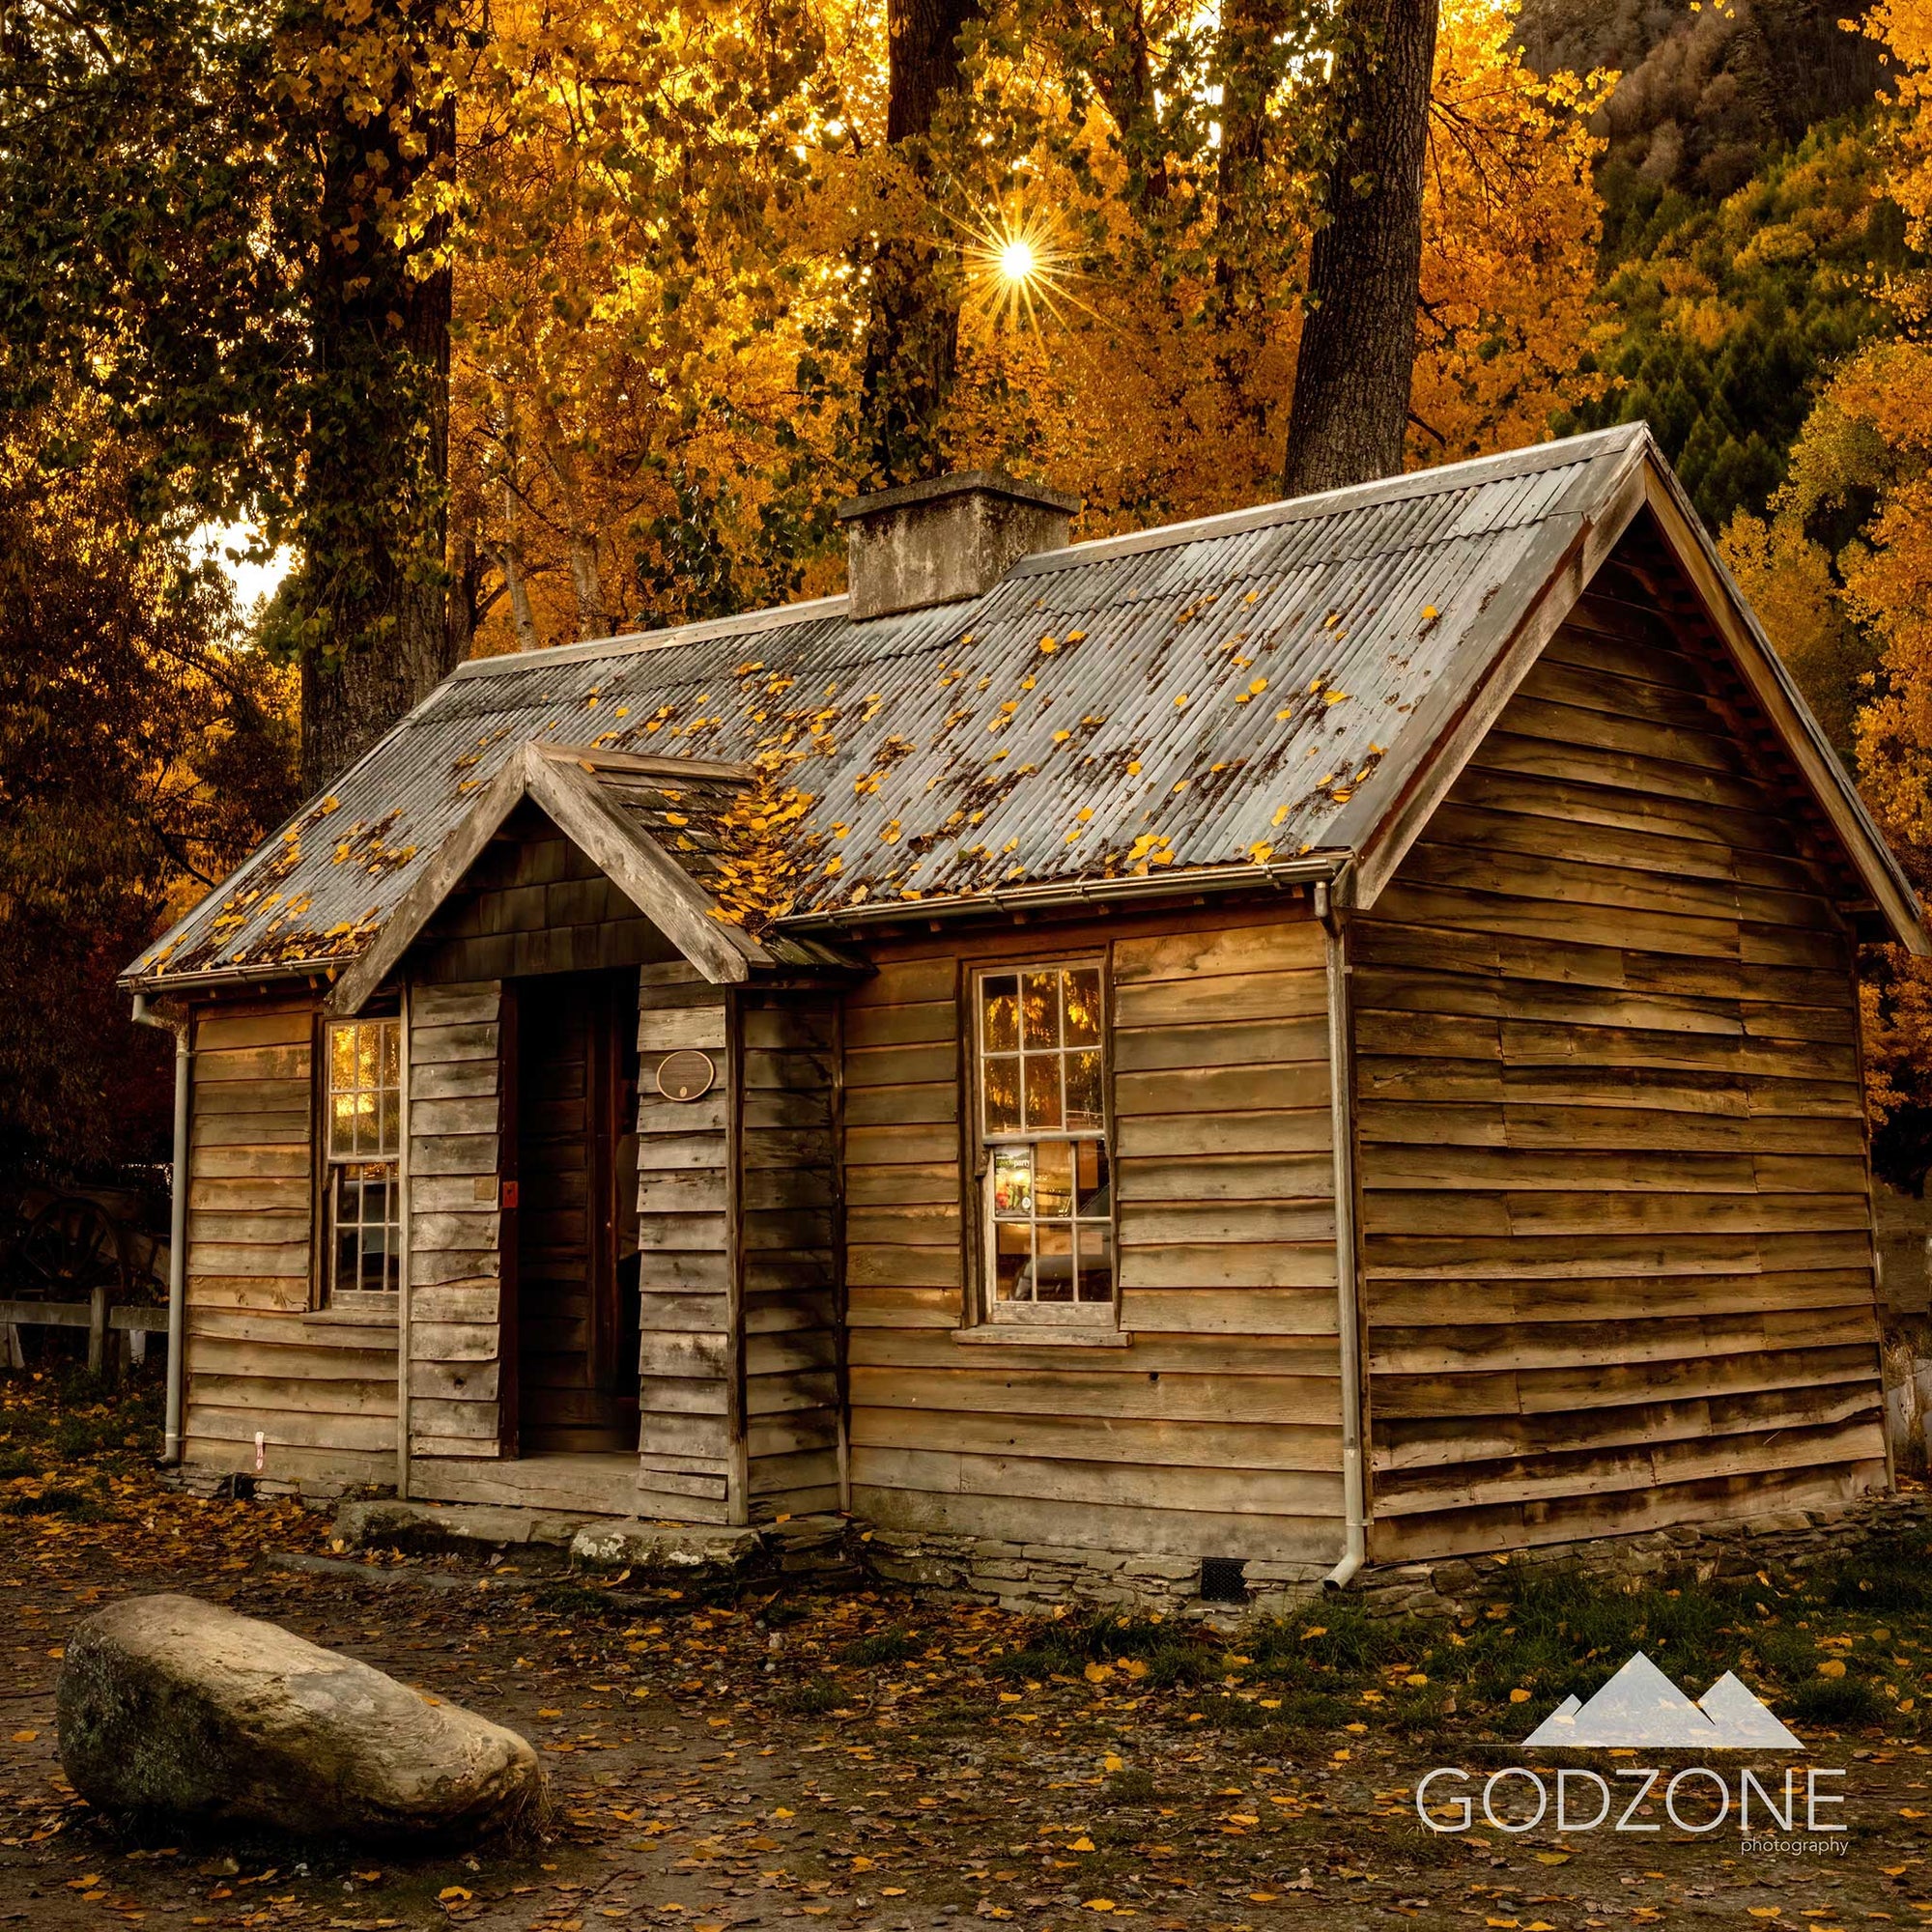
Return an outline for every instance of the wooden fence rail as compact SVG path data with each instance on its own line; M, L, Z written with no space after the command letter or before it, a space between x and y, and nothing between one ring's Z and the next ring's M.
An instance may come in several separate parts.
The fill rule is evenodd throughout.
M143 1336L167 1332L168 1313L165 1307L110 1305L103 1289L84 1302L61 1302L22 1299L0 1299L0 1342L5 1342L5 1353L18 1360L14 1330L21 1326L36 1325L86 1328L89 1332L88 1364L90 1372L99 1376L107 1365L107 1336L113 1332Z

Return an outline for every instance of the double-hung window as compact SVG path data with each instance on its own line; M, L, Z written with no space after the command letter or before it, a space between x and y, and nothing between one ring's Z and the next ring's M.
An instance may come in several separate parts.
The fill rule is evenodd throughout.
M1102 973L1097 960L986 971L978 980L977 1084L984 1173L985 1312L989 1321L1043 1324L1111 1322L1115 1286L1111 1170L1106 1135Z
M400 1281L401 1213L399 1164L401 1122L401 1022L396 1018L378 1018L327 1025L325 1034L326 1062L323 1296L331 1305L364 1294L395 1295Z

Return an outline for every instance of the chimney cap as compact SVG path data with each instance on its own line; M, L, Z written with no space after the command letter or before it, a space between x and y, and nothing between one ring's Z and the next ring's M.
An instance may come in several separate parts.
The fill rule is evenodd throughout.
M840 501L835 515L840 523L863 520L874 514L975 492L1035 505L1071 517L1082 508L1081 499L1036 481L1015 478L1004 469L994 469L954 472L897 486Z

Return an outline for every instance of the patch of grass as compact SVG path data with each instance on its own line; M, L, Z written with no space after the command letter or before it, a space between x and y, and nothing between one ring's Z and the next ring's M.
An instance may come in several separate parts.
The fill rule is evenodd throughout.
M801 1716L823 1716L847 1704L847 1694L833 1679L820 1677L795 1688L781 1699L781 1706L791 1714Z
M1151 1773L1140 1768L1123 1768L1107 1775L1102 1788L1106 1799L1119 1805L1155 1803L1160 1793Z
M1827 1601L1837 1608L1874 1612L1920 1611L1932 1606L1932 1548L1921 1537L1878 1543L1842 1564L1831 1578L1827 1590Z
M1338 1676L1352 1677L1417 1655L1415 1626L1403 1620L1370 1618L1354 1601L1339 1598L1315 1604L1291 1621L1271 1620L1258 1623L1245 1636L1241 1650L1252 1659L1245 1673L1284 1684L1306 1684Z
M609 1618L631 1618L635 1613L634 1606L613 1598L610 1592L566 1581L546 1583L533 1592L531 1600L533 1607L550 1613L568 1616L595 1616Z
M0 1480L37 1476L41 1470L45 1458L33 1456L25 1451L10 1448L0 1448Z
M37 1517L58 1517L69 1520L95 1522L108 1520L108 1514L96 1497L83 1491L57 1485L45 1489L38 1496L21 1493L7 1497L0 1507L8 1515L20 1518Z
M1090 1662L1117 1664L1129 1661L1145 1667L1135 1675L1151 1689L1189 1686L1221 1677L1228 1667L1220 1651L1204 1634L1190 1627L1144 1618L1101 1614L1081 1621L1070 1618L1029 1626L1023 1645L985 1662L989 1674L1010 1680L1081 1676Z
M1799 1684L1790 1695L1788 1715L1802 1725L1831 1728L1861 1728L1881 1722L1886 1715L1884 1703L1875 1687L1865 1678L1849 1675L1833 1680L1814 1676Z
M840 1653L841 1661L855 1665L873 1666L901 1662L920 1656L927 1646L926 1639L901 1628L896 1627L869 1634L846 1645Z

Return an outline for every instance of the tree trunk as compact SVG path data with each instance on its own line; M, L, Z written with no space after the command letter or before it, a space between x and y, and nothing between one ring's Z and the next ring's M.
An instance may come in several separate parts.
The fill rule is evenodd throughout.
M1338 488L1401 471L1415 351L1424 168L1438 0L1351 0L1339 71L1338 145L1328 176L1327 221L1315 236L1283 476L1289 497Z
M310 424L303 518L305 615L311 636L301 663L301 777L311 790L327 784L449 673L456 638L445 611L451 280L446 269L416 275L382 219L427 170L446 166L454 148L453 99L424 111L415 99L440 50L421 41L409 0L377 0L375 12L414 55L395 74L388 110L358 119L339 100L328 114L312 306L319 394ZM433 247L441 238L433 233L413 247Z
M874 256L863 391L872 478L881 487L935 475L941 466L940 422L956 368L959 312L941 281L939 251L917 237L891 236ZM957 92L961 80L960 34L979 12L977 0L888 0L889 79L887 138L923 187L931 179L930 136L944 97Z
M503 507L503 532L501 541L495 554L510 602L513 625L519 651L534 650L540 646L540 638L530 603L523 561L521 543L516 531L517 497L510 481L506 477L501 484Z
M553 416L546 426L544 455L557 486L564 515L569 561L578 609L578 639L582 641L609 636L611 628L604 601L594 529L587 517L576 459L564 439L561 426Z

